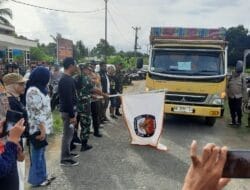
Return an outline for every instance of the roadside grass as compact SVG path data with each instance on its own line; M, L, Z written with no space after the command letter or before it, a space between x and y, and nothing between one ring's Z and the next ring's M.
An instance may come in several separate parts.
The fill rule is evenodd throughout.
M56 111L55 111L52 113L53 117L53 124L54 134L56 135L62 132L63 124L60 114L60 112Z

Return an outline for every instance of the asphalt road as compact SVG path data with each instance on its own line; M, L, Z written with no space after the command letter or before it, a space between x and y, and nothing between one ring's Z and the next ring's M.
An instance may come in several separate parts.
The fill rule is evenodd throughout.
M227 127L224 119L219 119L214 127L210 128L204 125L202 118L181 117L167 116L165 121L163 133L161 139L161 143L167 145L169 150L166 152L159 151L150 147L130 145L130 138L122 117L117 120L112 120L102 128L103 138L90 137L90 142L94 148L86 152L80 152L80 156L78 159L81 165L74 167L61 167L59 164L61 136L51 138L47 153L48 171L58 177L50 186L44 188L38 188L36 189L65 190L138 190L142 189L151 190L177 190L181 189L184 177L190 164L189 154L189 146L193 139L197 140L200 147L204 146L206 143L213 142L219 145L226 145L230 148L242 148L247 149L250 144L250 130L245 128L237 129ZM250 189L250 180L234 179L227 187L228 190L245 190ZM144 81L137 81L134 85L127 88L126 92L131 92L142 91L144 88ZM31 189L28 184L25 189Z

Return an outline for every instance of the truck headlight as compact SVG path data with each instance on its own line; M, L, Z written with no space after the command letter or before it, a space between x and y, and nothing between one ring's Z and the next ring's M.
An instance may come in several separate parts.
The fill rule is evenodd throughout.
M213 105L222 105L223 103L222 99L218 98L219 99L214 99L212 102Z
M220 95L218 94L214 94L211 96L210 103L213 105L223 105L224 103L224 97L223 99L221 93Z

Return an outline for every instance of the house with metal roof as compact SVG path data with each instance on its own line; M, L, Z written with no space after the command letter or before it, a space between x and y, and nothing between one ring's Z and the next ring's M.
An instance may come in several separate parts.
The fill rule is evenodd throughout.
M37 47L37 41L27 39L27 38L22 36L18 36L15 32L15 30L14 26L0 23L0 58L1 62L8 63L10 63L14 61L15 57L19 57L19 61L21 57L21 61L22 60L20 64L24 64L25 65L29 64L30 60L30 48L33 47Z

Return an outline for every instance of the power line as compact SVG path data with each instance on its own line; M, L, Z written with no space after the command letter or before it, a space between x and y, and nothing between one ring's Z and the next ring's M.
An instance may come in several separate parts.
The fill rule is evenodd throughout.
M111 6L110 7L115 11L113 11L117 16L123 20L123 22L130 26L133 25L126 19L124 18L126 17L120 16L119 15L117 12L121 12L118 10L119 9L115 7L117 6L113 6L115 5L110 3ZM113 2L115 2L114 0Z
M32 4L26 3L21 1L15 0L9 0L15 3L24 5L37 8L41 9L45 9L46 10L59 12L70 13L87 13L85 14L89 13L93 13L98 12L105 10L103 9L105 8L99 9L88 11L78 11L66 10L56 9L45 7Z
M108 12L110 16L112 22L116 28L117 30L125 40L129 43L131 43L125 36L124 34L123 36L123 34L120 30L113 17L111 14L110 10L108 8Z

